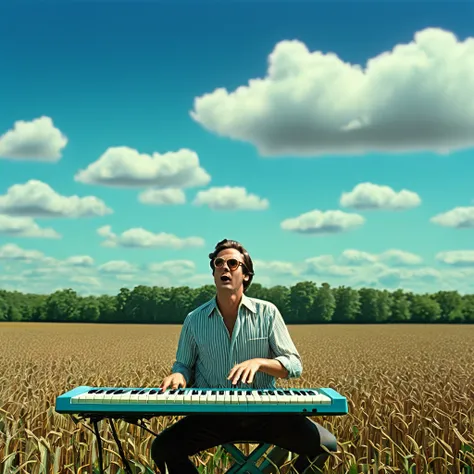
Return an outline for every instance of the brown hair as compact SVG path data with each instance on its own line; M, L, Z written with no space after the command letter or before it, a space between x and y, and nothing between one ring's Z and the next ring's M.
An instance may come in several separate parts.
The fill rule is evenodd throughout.
M245 275L249 275L249 279L243 282L244 293L250 285L252 281L254 275L253 264L252 260L249 254L242 244L236 241L232 240L224 239L216 244L215 248L213 252L209 254L210 262L210 266L214 275L214 260L221 251L227 249L235 249L241 253L243 257L243 272Z

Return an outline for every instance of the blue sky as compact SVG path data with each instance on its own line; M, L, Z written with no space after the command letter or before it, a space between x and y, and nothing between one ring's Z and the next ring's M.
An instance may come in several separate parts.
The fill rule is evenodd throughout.
M144 284L197 286L211 282L207 255L221 238L241 239L256 262L256 281L266 284L290 284L305 279L334 284L420 291L451 289L472 293L474 271L474 52L473 5L437 2L323 3L202 3L43 3L1 7L2 70L0 87L0 288L45 293L71 286L81 293L116 293L120 287Z

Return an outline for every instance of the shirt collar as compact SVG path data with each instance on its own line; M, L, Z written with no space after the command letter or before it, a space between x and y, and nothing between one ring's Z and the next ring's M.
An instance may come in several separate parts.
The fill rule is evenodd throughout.
M244 293L242 296L241 302L239 306L239 310L242 305L245 306L248 310L254 314L256 314L256 308L254 303L251 298L247 297ZM216 296L209 301L208 308L206 309L208 312L208 317L211 317L213 315L215 310L218 310Z

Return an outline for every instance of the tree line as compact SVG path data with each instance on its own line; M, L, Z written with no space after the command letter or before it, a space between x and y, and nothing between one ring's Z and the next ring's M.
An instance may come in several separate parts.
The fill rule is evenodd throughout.
M440 291L430 294L417 294L399 289L393 292L369 288L354 289L346 286L332 287L326 283L319 285L310 281L303 281L289 287L280 285L267 288L254 282L246 292L248 296L270 301L277 306L287 324L350 323L474 323L474 295L462 295L455 291ZM206 285L199 288L181 287L164 287L138 285L133 289L121 288L117 295L80 296L71 288L56 291L48 295L32 294L0 290L0 321L115 323L181 324L188 313L215 296L215 286Z

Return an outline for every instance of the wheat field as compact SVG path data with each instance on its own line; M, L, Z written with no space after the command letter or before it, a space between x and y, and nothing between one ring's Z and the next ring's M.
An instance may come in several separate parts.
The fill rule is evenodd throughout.
M349 414L342 417L313 418L334 433L338 440L338 451L328 460L326 473L454 473L471 474L474 460L474 326L407 325L349 326L290 326L289 330L303 358L303 373L300 379L277 383L282 387L332 387L348 398ZM87 422L76 423L69 417L54 413L55 397L79 385L156 387L170 370L179 336L180 326L22 323L1 323L0 329L0 474L98 473L96 437ZM127 458L133 461L134 473L156 473L149 451L154 435L135 425L116 420L115 425ZM103 441L105 473L110 474L123 472L121 460L108 421L99 425ZM202 473L222 473L230 465L220 449L213 448L192 458ZM178 418L151 418L147 427L156 434Z

